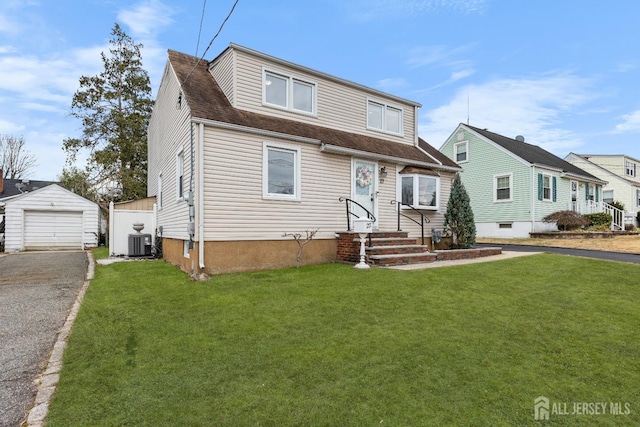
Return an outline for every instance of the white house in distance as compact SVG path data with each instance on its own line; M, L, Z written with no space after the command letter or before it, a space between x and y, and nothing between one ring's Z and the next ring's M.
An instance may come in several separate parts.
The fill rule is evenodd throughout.
M396 230L398 221L395 201L404 202L402 212L415 219L422 213L430 222L425 230L441 229L452 178L461 168L417 136L418 103L379 91L237 45L233 43L209 63L195 57L170 50L148 131L148 196L156 196L158 229L162 233L164 258L188 271L214 273L295 266L298 246L287 234L318 230L312 241L304 247L303 263L320 263L336 260L337 234L349 228L347 209L358 216L368 215L375 219L373 226L377 231ZM416 243L422 228L403 217L402 228Z
M604 202L618 201L624 204L626 213L628 218L635 218L638 211L640 211L640 178L638 174L640 171L640 160L624 155L582 154L570 153L564 158L569 162L608 182L603 189L603 198ZM631 219L627 219L627 223L633 223Z
M5 210L5 251L79 249L98 246L99 230L99 209L98 205L78 195L55 184L2 199L0 203Z

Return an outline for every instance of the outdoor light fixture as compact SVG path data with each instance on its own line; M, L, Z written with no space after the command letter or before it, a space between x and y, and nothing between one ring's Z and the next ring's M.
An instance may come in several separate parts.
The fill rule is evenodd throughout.
M384 183L384 181L387 176L387 172L386 167L384 167L384 166L380 168L379 175L380 179L380 183Z

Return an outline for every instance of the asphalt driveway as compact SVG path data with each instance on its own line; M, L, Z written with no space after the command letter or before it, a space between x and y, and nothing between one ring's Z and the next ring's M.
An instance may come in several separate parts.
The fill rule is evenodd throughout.
M0 426L19 426L24 419L34 400L37 386L34 382L42 371L55 342L59 330L62 326L84 282L87 270L88 260L86 253L81 251L73 252L47 252L8 254L0 257Z

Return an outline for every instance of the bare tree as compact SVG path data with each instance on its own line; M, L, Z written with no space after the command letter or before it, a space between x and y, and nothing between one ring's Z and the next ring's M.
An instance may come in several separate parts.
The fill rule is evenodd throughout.
M302 233L283 233L283 237L291 236L295 240L298 245L298 249L296 261L297 261L297 266L299 269L302 259L302 254L303 246L312 240L315 235L320 229L312 230L306 230L306 236L303 240Z
M25 140L23 136L17 137L10 135L0 135L0 168L3 172L3 177L9 179L21 179L26 177L37 164L35 155L25 149Z

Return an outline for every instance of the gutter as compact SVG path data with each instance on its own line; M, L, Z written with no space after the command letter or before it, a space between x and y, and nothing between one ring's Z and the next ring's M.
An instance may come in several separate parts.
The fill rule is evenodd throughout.
M204 257L204 180L204 124L200 123L198 125L198 203L198 254L200 271L205 268Z
M448 166L398 157L385 155L347 148L323 143L321 146L321 151L340 154L386 161L393 163L408 164L447 171L456 172L460 171L462 168Z

